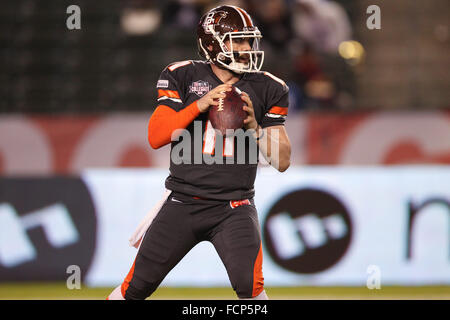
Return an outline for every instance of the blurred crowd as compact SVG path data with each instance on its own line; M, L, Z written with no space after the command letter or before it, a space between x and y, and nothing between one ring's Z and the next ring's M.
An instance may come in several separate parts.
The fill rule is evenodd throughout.
M290 89L290 113L297 111L343 111L393 109L448 108L449 95L448 54L450 28L448 22L449 0L437 0L433 2L378 2L383 8L383 30L369 30L366 25L368 0L166 0L162 1L152 0L77 0L81 15L81 28L74 30L67 28L63 20L71 18L66 9L73 4L72 0L18 0L14 1L0 1L0 98L0 113L86 113L128 111L152 111L156 97L155 84L162 69L171 62L197 58L196 29L200 17L211 8L223 4L239 5L250 13L263 34L262 45L265 55L263 69L286 81Z
M173 0L169 1L129 0L122 7L121 26L128 34L145 35L166 28L178 33L194 34L200 17L208 10L218 5L227 4L239 6L248 11L263 34L262 46L265 52L264 69L285 80L290 88L290 98L291 112L302 110L352 109L355 86L353 66L339 55L339 47L341 43L352 39L352 30L350 18L344 6L352 1L339 2L326 0L234 0L226 1L204 0Z

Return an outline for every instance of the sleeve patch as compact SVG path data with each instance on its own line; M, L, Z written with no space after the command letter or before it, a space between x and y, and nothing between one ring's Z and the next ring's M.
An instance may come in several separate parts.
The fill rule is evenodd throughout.
M169 84L169 80L158 80L157 84L157 88L168 88Z

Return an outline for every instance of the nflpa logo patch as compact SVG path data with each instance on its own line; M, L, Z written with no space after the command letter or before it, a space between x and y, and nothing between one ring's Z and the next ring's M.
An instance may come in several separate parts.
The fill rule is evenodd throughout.
M189 87L190 91L188 92L197 94L200 98L202 96L211 90L211 86L208 82L200 80L199 81L193 82Z
M251 204L249 200L250 199L245 199L243 200L238 200L230 201L230 205L233 209L240 206L245 205L249 205Z

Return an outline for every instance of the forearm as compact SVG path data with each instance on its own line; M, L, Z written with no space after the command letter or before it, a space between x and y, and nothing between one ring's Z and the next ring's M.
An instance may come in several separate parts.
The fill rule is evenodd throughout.
M169 107L164 105L159 105L150 118L148 128L148 140L152 148L157 149L171 142L172 134L175 130L186 128L200 113L196 101L187 107L177 112Z
M261 153L269 164L281 172L285 171L290 165L291 148L288 136L280 132L281 130L277 128L272 128L270 131L268 128L262 129L259 125L257 129L254 133L254 136L257 141L259 148Z
M150 119L148 129L148 140L153 149L157 149L171 142L173 132L178 129L184 129L202 113L207 112L210 106L218 104L218 98L225 98L224 91L231 91L231 84L222 84L211 90L201 98L191 104L185 108L177 112L169 107L164 105L158 106Z

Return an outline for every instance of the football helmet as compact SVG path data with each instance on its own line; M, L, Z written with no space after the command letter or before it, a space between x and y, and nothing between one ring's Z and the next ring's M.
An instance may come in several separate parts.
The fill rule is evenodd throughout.
M199 53L205 59L217 65L228 69L236 73L253 72L257 72L261 69L264 59L264 52L259 49L259 44L262 34L254 24L249 14L241 8L235 6L223 5L212 9L202 16L197 28L197 41ZM233 50L233 44L238 40L248 39L251 47L250 51L237 51ZM224 43L229 40L229 49Z

